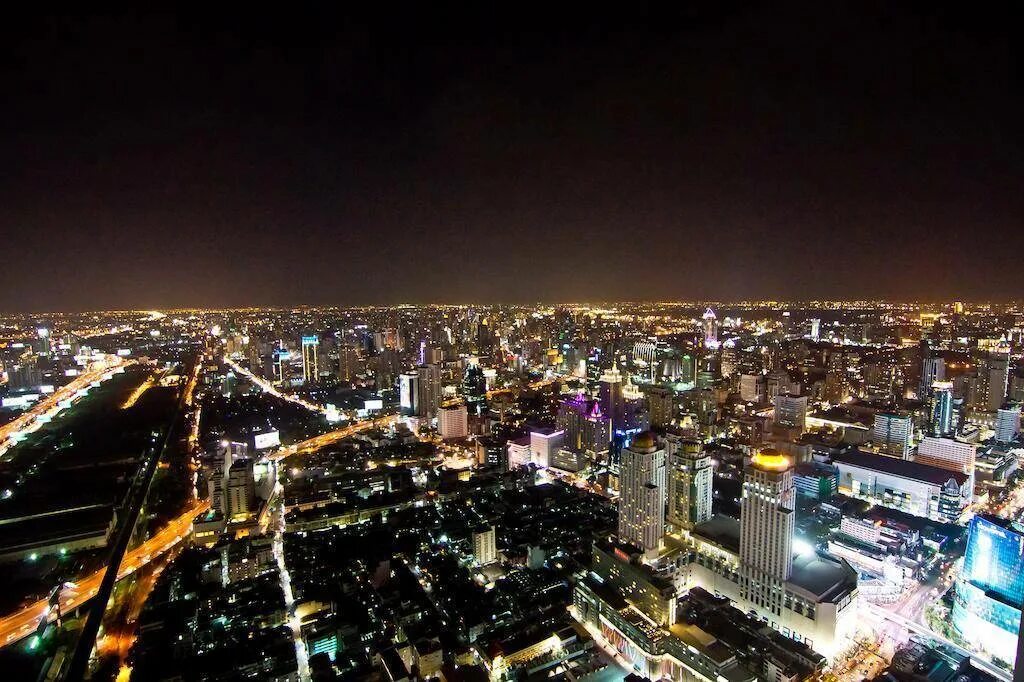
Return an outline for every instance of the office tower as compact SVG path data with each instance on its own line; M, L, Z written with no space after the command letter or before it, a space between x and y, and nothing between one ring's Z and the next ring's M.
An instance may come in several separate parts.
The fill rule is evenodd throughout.
M652 433L646 432L637 436L630 445L621 451L619 484L620 488L618 535L622 541L638 546L649 557L657 553L664 531L666 494L667 496L665 449L660 447Z
M354 380L359 372L359 357L357 349L353 344L342 344L338 350L337 377L343 381L350 382Z
M419 372L405 372L399 376L399 398L400 414L403 416L412 416L417 415L418 411L419 383Z
M1008 443L1013 441L1016 437L1020 430L1021 418L1021 408L1020 404L1012 403L1006 403L997 411L997 416L995 430L996 431L995 438L997 442Z
M789 458L772 449L766 449L754 455L745 470L740 505L740 561L743 566L748 567L768 578L764 585L777 581L785 581L790 578L793 560L793 539L795 524L795 490L793 482L793 463ZM765 601L774 601L768 594L761 594Z
M901 415L890 413L878 413L874 415L873 438L875 445L883 452L904 458L908 458L913 430L912 421L910 415Z
M226 501L224 505L225 515L228 520L243 518L255 511L255 486L254 463L252 459L244 458L235 461L227 471L225 479L224 492Z
M821 320L818 318L813 318L808 321L809 338L815 342L819 341L820 337Z
M496 541L496 533L494 525L480 528L472 532L473 555L476 561L480 565L486 565L492 563L497 560Z
M929 433L933 436L945 436L954 432L954 413L953 386L952 382L936 381L931 384L929 403Z
M994 657L1007 662L1013 661L1016 655L1024 594L1024 528L1019 523L986 514L980 514L971 519L962 570L956 584L951 620L954 627L961 635Z
M846 401L850 395L850 386L847 374L847 358L843 352L833 350L829 352L827 361L824 392L824 399L831 404L840 404Z
M623 394L623 379L615 361L612 368L602 374L599 380L599 395L604 413L610 420L613 433L624 429L625 409Z
M774 423L778 426L789 429L796 429L802 434L806 429L807 405L808 401L807 397L788 393L779 393L774 400L775 410Z
M417 384L417 415L431 420L436 416L441 394L441 373L440 366L435 364L417 366L418 379Z
M740 399L746 402L760 403L764 401L765 395L766 384L763 376L759 374L745 374L740 375L739 387Z
M288 380L288 363L290 359L290 352L286 349L278 347L274 350L272 355L273 373L273 379L275 383L282 384Z
M715 348L718 344L718 325L716 316L713 310L709 306L706 310L702 318L703 322L704 342L705 347L710 348Z
M921 378L919 386L918 397L923 400L928 398L931 394L935 382L945 382L945 363L943 358L935 353L929 342L926 340L920 343L922 359L922 365Z
M467 365L463 378L462 391L469 413L478 416L486 410L486 381L483 370L475 360Z
M970 382L970 395L969 404L973 409L985 411L995 411L1003 404L1006 394L1009 372L1009 354L1001 351L981 351L974 354L974 372Z
M561 430L548 428L530 430L529 437L531 461L539 466L544 467L550 466L556 452L564 445L565 432Z
M438 431L441 438L446 440L464 438L468 437L468 412L465 404L458 404L456 405L449 405L440 407L438 411Z
M642 387L642 391L646 398L651 428L663 429L671 425L675 417L674 400L675 395L671 388L650 385Z
M971 443L961 442L951 438L926 436L919 445L914 462L932 466L952 471L956 471L973 476L975 464L977 446Z
M301 343L303 374L303 379L305 383L315 382L319 377L318 360L319 340L317 336L314 335L310 336L302 336Z
M599 400L588 400L582 392L576 398L564 400L560 403L556 417L556 427L565 432L565 445L571 449L592 452L597 455L608 451L611 437L610 428L610 420L602 413Z
M712 514L713 471L710 455L703 451L699 440L682 440L675 442L670 438L668 460L668 507L667 522L677 530L690 530L696 524L709 520Z

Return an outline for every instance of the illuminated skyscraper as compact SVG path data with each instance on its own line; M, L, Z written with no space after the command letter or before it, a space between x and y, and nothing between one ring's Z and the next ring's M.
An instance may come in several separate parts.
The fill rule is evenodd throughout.
M599 395L604 413L610 420L613 433L624 429L625 415L625 405L623 395L623 378L615 361L612 368L602 374L599 380Z
M706 310L702 318L703 322L704 340L705 347L712 348L716 347L718 343L718 325L716 316L713 310L709 306Z
M918 393L918 397L923 400L929 398L935 382L945 382L945 363L943 358L935 353L929 342L926 340L920 343L922 359L922 368L920 386Z
M795 489L793 483L793 463L789 458L772 449L766 449L752 457L750 465L745 469L740 506L740 564L768 578L763 586L771 587L789 579L792 571L793 553L793 538L795 526ZM767 592L761 597L771 600Z
M711 519L712 511L713 471L710 455L703 451L699 440L683 440L675 442L670 440L668 462L668 505L667 522L677 529L692 529L694 525Z
M437 364L418 365L417 399L416 412L418 416L430 419L436 417L441 393L441 370Z
M957 581L951 618L953 626L967 639L1003 661L1010 662L1015 659L1024 593L1024 527L1015 522L981 513L970 522L962 572Z
M318 358L319 338L315 335L301 337L301 343L303 370L303 379L305 383L311 383L316 381L319 377Z
M779 427L798 430L802 434L806 429L807 405L808 400L806 396L795 395L788 393L779 393L774 400L775 413L773 422Z
M1021 405L1013 403L1006 403L997 411L996 428L996 433L995 437L996 441L1006 443L1012 442L1016 437L1020 430L1021 418Z
M876 413L874 417L873 438L875 445L882 451L903 458L907 458L910 452L910 447L913 430L913 424L910 416L890 413Z
M399 404L401 416L413 416L418 414L419 382L419 372L406 372L400 375L399 386Z
M620 490L618 532L620 539L641 548L648 557L656 554L660 546L665 524L666 481L665 450L657 443L653 434L646 432L637 436L630 445L622 450L620 464Z
M929 423L929 433L934 436L945 436L952 433L954 428L953 384L949 382L937 381L931 384L929 403L930 418Z

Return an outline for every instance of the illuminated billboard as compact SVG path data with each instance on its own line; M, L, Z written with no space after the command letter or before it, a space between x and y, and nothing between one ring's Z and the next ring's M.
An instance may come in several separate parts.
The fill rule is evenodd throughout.
M256 435L254 441L254 446L256 450L260 450L280 446L280 436L279 431L274 431Z

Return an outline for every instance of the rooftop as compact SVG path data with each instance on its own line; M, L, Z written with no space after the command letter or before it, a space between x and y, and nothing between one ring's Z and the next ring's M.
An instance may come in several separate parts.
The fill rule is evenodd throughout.
M893 457L858 450L853 452L836 454L834 458L835 462L882 472L908 479L922 481L941 486L946 484L951 479L955 480L957 484L962 486L969 478L965 474L915 462L900 459Z

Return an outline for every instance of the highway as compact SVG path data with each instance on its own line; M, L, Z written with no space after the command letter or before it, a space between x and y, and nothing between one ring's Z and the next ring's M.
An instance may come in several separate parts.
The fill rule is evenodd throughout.
M126 360L118 356L106 355L102 359L92 362L83 373L74 378L71 382L59 388L49 395L43 398L24 413L15 419L0 427L0 456L8 451L15 443L14 436L32 428L39 418L58 408L62 401L72 401L79 397L79 392L88 388L94 384L108 379L115 370L122 369L134 363L134 360Z
M277 461L296 454L307 454L360 432L373 428L388 426L398 420L398 415L388 415L373 419L361 420L343 428L320 435L280 449L270 454L267 458Z
M197 501L185 512L170 522L159 532L126 554L118 569L117 580L123 579L176 545L190 534L193 519L210 509L208 501ZM43 599L19 611L0 618L0 646L6 646L32 634L44 617L51 621L56 618L56 612L50 610L49 600ZM61 592L59 598L61 612L68 613L82 606L96 596L106 571L105 567L74 583L68 583Z
M256 375L249 370L241 366L225 355L222 359L232 370L241 375L266 392L277 397L301 406L309 410L323 414L326 414L327 410L325 406L311 402L290 394L279 391L272 383L263 378Z

